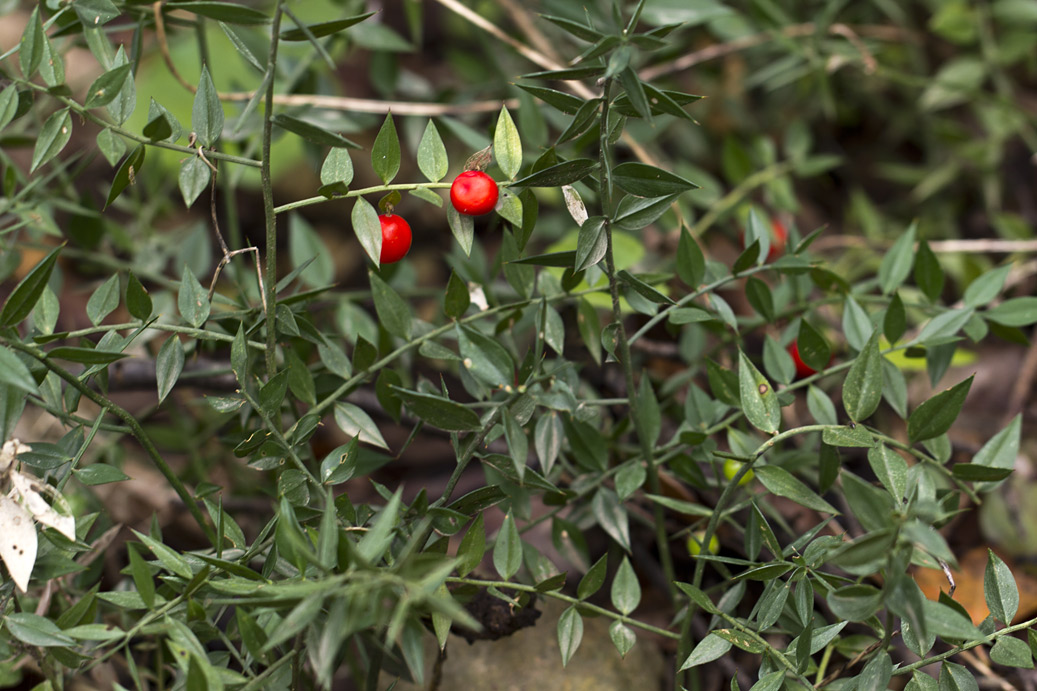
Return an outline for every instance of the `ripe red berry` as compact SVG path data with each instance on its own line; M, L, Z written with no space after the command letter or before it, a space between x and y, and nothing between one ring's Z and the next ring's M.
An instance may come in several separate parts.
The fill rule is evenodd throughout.
M450 195L451 202L455 209L461 214L474 216L486 214L495 209L499 196L499 191L496 182L484 172L476 170L468 170L457 176L451 186Z
M768 262L773 261L784 254L787 244L788 232L785 226L778 219L772 220L772 240L768 254Z
M412 233L409 224L402 217L391 214L379 215L382 235L382 244L380 258L380 263L384 264L395 263L404 257L408 252L412 243Z
M804 363L799 354L797 341L793 341L788 347L787 350L794 362L796 371L796 378L798 379L807 377L816 373L816 370L815 370Z

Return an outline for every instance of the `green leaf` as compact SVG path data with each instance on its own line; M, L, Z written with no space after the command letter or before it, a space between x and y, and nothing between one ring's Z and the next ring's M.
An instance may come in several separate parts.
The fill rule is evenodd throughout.
M618 164L612 171L614 184L622 190L639 197L659 197L667 195L676 194L692 189L698 188L698 186L677 175L656 167L641 163L633 162Z
M851 296L847 295L844 301L843 328L847 341L852 348L861 352L871 335L874 329L869 315Z
M833 613L841 620L852 621L864 621L873 615L881 606L882 592L873 586L861 584L842 587L828 593L826 600Z
M179 187L186 206L190 208L200 195L206 189L211 179L211 171L206 163L197 156L189 156L181 165L178 178Z
M511 183L510 187L558 187L572 184L591 174L598 166L598 162L593 159L581 158L555 164Z
M982 313L987 319L1005 326L1017 327L1028 326L1037 322L1037 297L1020 297L1007 300L989 310Z
M869 449L868 454L868 460L871 467L876 476L898 504L902 501L906 493L908 473L908 467L906 462L900 455L883 444L880 444Z
M884 256L879 268L878 277L883 294L889 294L896 290L906 279L910 273L915 259L914 245L917 229L917 224L913 222L906 232L902 234Z
M178 335L174 333L169 336L160 349L156 359L156 378L158 390L158 399L160 404L172 389L182 372L185 359L184 351Z
M496 340L484 335L470 327L459 325L457 329L458 344L463 364L470 374L487 385L498 387L506 387L515 385L514 361L506 349Z
M401 155L398 135L390 112L386 117L373 143L371 154L372 167L384 184L389 184L399 171Z
M819 511L839 515L838 511L814 492L805 484L782 468L770 465L764 466L757 465L754 469L756 477L766 489L772 493L789 499L801 505Z
M623 615L628 615L636 609L641 599L641 588L636 575L628 557L625 555L615 575L611 588L611 601L614 607Z
M553 411L542 416L537 422L534 432L534 446L545 475L549 475L552 468L560 453L563 435L563 425L557 413Z
M0 348L0 383L14 388L29 394L37 394L39 389L28 368L17 356L12 350L5 346Z
M447 316L452 319L458 319L462 317L470 305L470 294L467 286L463 279L458 276L455 272L451 272L444 296L444 311Z
M618 278L640 295L651 302L658 304L667 304L672 305L676 303L669 297L636 276L625 270L622 270L617 273Z
M17 113L19 104L19 96L17 86L11 83L0 92L0 130L7 126L15 117Z
M917 407L908 418L908 438L913 443L937 437L947 432L953 424L961 410L975 375L932 397Z
M1012 266L1009 264L998 268L990 270L982 274L970 283L964 292L963 301L965 307L972 308L982 307L990 302L999 295Z
M153 311L153 307L151 299L147 291L132 272L129 271L126 290L126 305L129 312L133 317L142 321L146 321L151 315Z
M380 265L380 258L382 243L381 225L376 209L364 197L358 197L351 212L351 221L353 229L362 247L376 267Z
M412 391L395 386L390 386L393 391L416 416L432 426L449 431L472 431L481 429L481 423L478 415L472 410L447 398L430 394Z
M809 367L817 371L821 371L828 366L831 358L831 347L823 336L809 321L801 321L796 343L801 360Z
M107 105L107 111L116 123L121 125L129 118L135 109L137 94L132 71L127 76L112 99ZM111 64L115 68L131 64L124 47L121 44Z
M1020 601L1018 588L1015 579L1007 565L998 556L988 549L988 563L985 569L984 580L984 594L986 603L992 615L1006 625L1010 625L1018 610Z
M335 271L334 260L325 243L300 214L292 214L289 218L289 255L293 266L298 267L305 266L299 275L300 280L307 285L316 288L325 287L332 283Z
M334 415L336 423L345 434L350 437L358 437L360 442L366 443L385 449L389 448L378 428L367 412L355 405L347 402L339 401L334 405Z
M36 138L36 142L30 167L30 173L57 156L70 140L72 132L72 121L69 108L64 108L53 113L45 122Z
M121 14L120 9L110 0L77 0L73 7L81 23L86 27L99 27L104 25Z
M120 288L118 275L113 275L96 289L92 294L87 303L86 310L87 315L93 325L98 325L108 315L118 307L119 301Z
M190 580L194 575L187 561L173 550L165 545L161 542L135 530L132 530L136 537L148 547L166 570L185 579Z
M577 589L577 597L581 600L585 600L595 594L601 587L604 583L607 572L607 564L608 560L607 555L603 555L587 571L581 579Z
M922 240L919 244L915 259L914 273L915 281L929 300L935 302L943 291L944 281L944 274L937 258L926 241Z
M347 189L353 178L354 174L353 165L348 150L342 147L332 147L322 165L320 176L321 183L325 186L340 184Z
M484 556L486 547L486 539L483 514L480 512L462 540L457 552L459 561L457 567L458 574L463 578L480 566Z
M86 347L78 347L64 346L54 348L47 353L48 358L60 359L83 364L98 365L105 365L128 356L128 354Z
M699 246L686 227L682 225L680 229L680 239L677 243L677 275L688 287L697 288L705 275L705 259Z
M619 620L615 620L609 627L609 632L610 638L622 658L632 649L636 642L636 635L633 630L625 625Z
M747 420L756 428L770 434L776 433L780 427L781 419L781 413L777 395L773 387L752 363L744 353L740 351L738 376L739 384L740 403Z
M883 384L882 373L882 358L879 347L879 331L875 330L854 362L846 376L843 385L843 404L850 419L856 422L861 422L873 414L881 401Z
M306 140L319 146L348 149L346 148L358 149L362 148L360 145L338 134L325 129L305 120L289 115L280 113L271 117L271 122L278 127L301 137Z
M175 116L166 108L151 98L149 104L148 120L142 132L150 141L178 141L183 133L183 128Z
M1005 479L1012 474L1013 469L1007 468L993 468L972 463L955 463L951 468L953 476L960 479L971 482L999 482Z
M47 40L40 17L38 3L33 9L19 43L19 63L23 76L27 79L31 79L38 69L43 57L44 47Z
M584 103L583 99L573 95L559 91L543 87L521 84L517 84L517 86L537 98L563 113L570 115L575 114Z
M971 465L982 466L1002 470L1013 470L1019 452L1021 433L1021 415L1017 415L1007 426L986 442L982 448L972 457ZM975 487L979 491L985 492L995 488L1000 483L996 481Z
M620 503L616 494L611 489L602 486L595 494L590 505L595 518L608 535L614 539L626 552L630 553L629 517L625 509Z
M62 245L51 250L18 284L7 299L0 313L0 328L11 327L23 321L32 311L48 283Z
M192 128L197 135L199 142L206 148L212 147L221 136L224 124L224 113L214 84L207 68L203 65L197 92L194 99L192 109ZM182 3L177 7L182 8L188 4L203 4L201 3ZM236 6L243 10L248 8Z
M208 318L210 313L210 305L207 291L199 282L189 267L185 263L178 295L178 307L181 315L187 323L196 328L200 328Z
M493 147L494 155L501 170L509 179L514 179L521 167L522 161L522 149L521 140L517 129L506 107L502 105L495 130Z
M722 657L728 653L732 647L732 643L710 632L705 638L701 639L686 659L678 671L683 671L690 668L712 662Z
M885 691L892 676L893 668L892 659L887 652L880 650L864 667L857 680L857 691Z
M420 171L430 182L437 182L447 175L449 168L449 162L447 152L438 130L432 120L429 120L419 143L417 154L417 163Z
M936 346L941 345L944 340L957 334L973 316L973 310L969 308L949 310L939 314L926 323L915 340L917 343Z
M762 280L754 276L750 276L746 281L745 290L746 296L750 304L757 313L764 318L767 323L772 323L775 319L775 314L774 305L771 288Z
M332 35L357 24L376 14L375 11L353 16L347 18L314 24L306 26L306 30L315 38L319 38ZM308 41L307 33L300 28L281 31L279 35L281 41Z
M944 661L940 672L938 684L939 691L979 691L979 686L972 673L964 666L946 661Z
M886 311L883 324L883 330L887 340L893 345L899 340L906 330L906 314L903 302L898 292L894 294Z
M583 635L583 623L582 618L575 606L569 606L559 617L557 628L558 643L561 654L563 667L565 667L580 645Z
M497 535L493 551L493 563L498 574L505 580L511 579L518 571L522 562L522 542L512 513L509 511L505 517L500 530Z
M88 90L84 105L87 109L109 105L120 93L124 84L131 73L132 65L128 64L122 64L104 73L94 81Z
M825 444L838 447L847 447L870 448L875 444L874 438L862 425L852 425L843 427L825 429L822 434L822 438Z
M5 615L4 620L4 628L16 639L30 646L39 647L50 647L75 646L76 642L64 632L51 620L42 616L26 612L13 612Z
M983 633L975 627L967 616L952 608L940 602L927 599L923 601L926 624L929 631L943 638L959 639L968 641L975 640L983 637Z
M470 255L474 237L474 218L468 215L458 213L451 203L446 209L448 224L451 229L453 235L464 252L466 256ZM517 261L513 263L521 263Z
M677 199L677 195L670 195L654 198L642 198L626 194L621 200L613 221L614 226L623 230L632 231L638 231L657 221L663 214L670 210Z
M110 465L99 463L95 463L90 465L74 469L74 473L76 477L82 484L90 486L126 481L132 478L123 473L120 469Z
M402 488L397 490L388 503L377 515L371 527L357 545L357 552L364 560L370 563L377 563L387 551L392 541L392 533L395 527L399 514L401 503Z
M579 272L596 265L605 257L608 240L605 225L606 218L599 216L595 216L586 220L580 227L578 235L574 271Z
M105 205L105 209L130 185L135 183L136 177L140 172L144 162L146 149L144 144L139 144L126 157L116 172Z
M320 473L320 481L326 485L334 485L342 483L352 478L356 471L359 454L359 436L354 436L349 442L331 451L321 462Z
M1034 660L1027 643L1011 636L1005 635L998 638L997 642L990 651L990 659L998 664L1025 669L1034 669Z

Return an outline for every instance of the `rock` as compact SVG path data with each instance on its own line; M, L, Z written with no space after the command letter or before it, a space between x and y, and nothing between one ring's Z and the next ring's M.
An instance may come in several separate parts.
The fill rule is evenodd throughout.
M566 667L562 667L557 635L557 621L567 604L547 597L540 600L537 606L543 611L535 625L495 641L477 641L469 645L458 635L450 636L438 686L428 686L433 678L433 667L437 657L435 641L431 635L427 636L425 687L401 681L395 688L399 691L425 689L476 691L626 691L633 688L648 691L661 688L665 675L665 659L654 641L642 636L625 657L621 658L611 641L608 630L612 620L605 617L583 617L584 631L581 645ZM387 688L395 678L384 674L378 688Z

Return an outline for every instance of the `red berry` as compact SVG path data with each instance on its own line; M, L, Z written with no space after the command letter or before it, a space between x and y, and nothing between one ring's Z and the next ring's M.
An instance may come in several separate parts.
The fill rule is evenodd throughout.
M788 233L787 229L778 219L772 220L772 242L768 254L768 262L773 261L782 255L786 248Z
M796 378L798 379L807 377L817 373L815 370L804 363L799 354L797 341L793 341L788 347L787 350L794 362L796 371Z
M499 197L499 191L496 182L484 172L476 170L468 170L457 176L452 184L450 192L451 203L458 212L465 215L476 216L488 213L494 209Z
M412 233L409 224L402 217L391 214L379 215L382 234L382 244L380 258L380 263L384 264L395 263L404 257L408 252L412 243Z

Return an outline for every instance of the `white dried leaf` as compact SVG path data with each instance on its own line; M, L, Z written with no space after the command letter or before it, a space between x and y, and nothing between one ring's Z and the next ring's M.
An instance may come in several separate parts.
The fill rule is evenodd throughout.
M18 454L31 451L31 447L23 443L16 439L12 439L5 442L0 450L0 473L5 473L9 470Z
M564 185L562 188L564 199L568 210L571 216L579 226L582 226L589 216L585 206L578 192L570 185Z
M486 311L489 307L488 302L482 287L474 282L470 282L468 285L470 302L477 307L481 311Z
M0 555L17 587L24 593L27 589L37 554L37 539L36 528L30 514L19 504L7 496L0 495Z
M27 476L15 471L10 473L15 498L27 509L38 522L58 530L70 540L75 541L75 520L69 513L69 508L63 496L50 486L39 482ZM58 513L40 494L45 494L50 498L52 503L64 509L65 513Z

